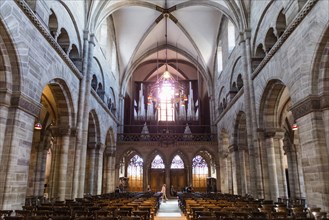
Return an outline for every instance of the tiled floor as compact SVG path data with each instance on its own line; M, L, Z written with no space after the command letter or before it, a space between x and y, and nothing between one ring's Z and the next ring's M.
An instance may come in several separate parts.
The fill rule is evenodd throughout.
M155 217L155 220L186 220L186 218L179 208L177 199L169 199L169 200L165 202L161 202L161 204L157 214Z

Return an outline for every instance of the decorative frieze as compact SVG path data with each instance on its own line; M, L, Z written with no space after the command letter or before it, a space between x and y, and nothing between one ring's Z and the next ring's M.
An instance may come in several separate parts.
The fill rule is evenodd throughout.
M295 120L300 118L310 113L315 111L319 111L321 108L321 104L323 104L319 101L323 101L317 96L309 96L307 97L292 107L291 110L294 116Z

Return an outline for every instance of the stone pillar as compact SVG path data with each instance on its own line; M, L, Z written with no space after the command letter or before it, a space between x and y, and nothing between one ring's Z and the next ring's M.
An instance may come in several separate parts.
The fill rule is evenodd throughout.
M58 200L63 201L67 198L66 193L67 174L68 153L70 142L70 130L69 128L59 127L55 127L53 128L52 128L54 135L57 139L55 147L56 149L55 161L54 173L57 177L53 179L54 188L53 186L54 192L53 196L57 198Z
M300 190L298 163L297 153L295 148L290 141L286 141L286 139L284 139L284 146L283 146L285 154L287 155L288 168L289 180L290 198L293 199L300 198L301 191Z
M6 117L4 132L1 128L0 134L3 135L1 142L0 177L0 209L7 209L11 210L16 209L21 209L25 202L26 192L28 180L29 163L33 133L34 127L33 127L36 115L34 114L40 112L40 103L31 101L31 99L24 96L24 94L14 94L18 96L11 98L11 108L7 108L2 105L0 117ZM2 111L5 115L3 116Z
M278 132L272 131L274 132L267 132L266 134L266 138L265 143L267 147L267 154L268 168L270 184L271 194L271 200L276 201L280 197L285 197L287 196L286 189L286 184L283 167L282 152L282 146L281 142L283 138L283 132Z
M92 192L96 195L98 195L102 193L102 179L103 171L104 155L102 150L104 149L103 146L103 144L99 143L97 145L96 154L96 158L95 165L96 169L95 171L96 175L95 178L95 182L96 186L94 192Z
M88 38L89 32L85 30L83 33L83 59L82 72L83 76L81 82L80 80L79 95L79 106L77 110L77 133L76 140L75 155L75 159L73 183L73 187L72 198L76 198L78 197L79 189L80 161L82 144L82 140L83 130L82 132L83 125L83 121L87 119L84 118L84 105L85 101L86 79L87 72L88 58L88 48L89 50L88 42Z
M166 189L166 193L167 197L171 194L167 193L170 191L167 189L170 189L170 164L166 164L165 167L165 177Z
M240 188L237 192L241 195L245 195L248 191L248 185L247 181L248 179L246 154L246 147L244 146L238 146L237 156L239 163L239 178L238 178L240 181Z
M85 188L85 192L83 193L94 194L93 192L95 188L95 170L96 150L96 143L92 142L94 143L88 143L87 155L86 160L86 175L85 179L86 183Z
M91 33L89 42L88 59L87 71L85 77L86 77L85 86L85 96L84 94L85 100L84 111L82 125L82 138L80 160L79 181L79 186L78 197L83 197L84 191L86 160L87 146L88 130L89 114L90 104L90 100L89 100L91 92L91 78L92 64L94 51L95 43L95 37L93 33L92 35Z
M0 92L0 121L7 122L8 116L8 107L10 103L10 99L8 94L1 91ZM2 164L2 158L4 146L5 140L7 136L6 133L6 127L7 123L0 123L0 164ZM0 74L6 74L1 71L0 70Z
M248 148L250 159L250 190L249 194L256 198L262 198L264 193L263 190L261 171L261 166L260 162L258 145L257 132L257 121L256 116L255 97L253 83L251 76L252 72L251 62L252 64L251 55L250 37L251 33L250 30L245 30L244 34L241 38L240 45L243 52L242 58L244 65L244 72L243 76L244 86L244 99L246 118L246 122L247 138Z
M258 131L259 148L260 166L262 175L262 180L263 190L264 190L262 199L270 200L271 198L270 180L269 175L269 171L267 168L268 160L267 155L267 151L265 138L265 134L264 130L260 129Z
M325 138L326 136L324 128L323 113L319 111L313 111L309 113L305 114L300 117L296 117L299 128L299 133L301 148L302 165L303 169L306 189L307 202L309 206L316 206L322 208L321 212L322 211L328 211L329 197L329 160L328 151ZM303 109L305 103L300 105L301 107L301 112L304 108ZM310 107L306 108L309 110L312 110L312 103ZM296 109L296 115L300 114ZM309 101L313 102L313 100L307 100L306 103Z
M238 166L239 161L237 157L238 155L238 150L236 145L232 145L228 147L230 148L229 149L231 161L231 173L232 189L232 193L235 194L239 194L238 190L240 187L238 183L238 181L239 181L237 177L239 176L239 164Z
M143 166L143 175L144 173L143 178L143 191L147 191L147 186L149 183L149 173L148 166L144 161Z
M229 193L228 178L228 152L222 152L219 154L220 160L219 170L220 176L220 181L218 185L220 192L225 193Z

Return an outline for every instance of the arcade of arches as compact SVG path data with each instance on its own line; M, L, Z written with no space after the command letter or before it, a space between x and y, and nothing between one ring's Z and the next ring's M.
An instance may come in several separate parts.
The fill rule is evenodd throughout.
M225 1L175 1L171 0L143 1L83 1L7 0L0 3L0 209L20 209L27 197L44 196L61 200L78 198L88 194L95 195L113 192L119 184L125 192L146 191L149 184L153 191L160 191L162 185L172 186L177 191L183 191L187 185L199 192L218 192L245 195L275 201L279 198L304 199L308 205L319 207L329 212L329 0L299 0L255 1L247 0Z

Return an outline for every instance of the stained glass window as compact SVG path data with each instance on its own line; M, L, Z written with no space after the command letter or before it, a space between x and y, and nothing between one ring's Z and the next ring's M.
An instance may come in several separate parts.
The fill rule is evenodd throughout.
M192 172L193 186L195 190L199 190L201 191L205 189L206 187L206 180L208 176L208 165L204 158L202 156L198 155L192 159Z
M178 155L176 155L173 159L171 165L171 167L169 168L174 169L184 169L184 163L180 156Z
M153 169L164 169L165 167L163 160L159 155L156 155L152 162L151 167Z
M136 155L130 159L130 162L129 162L127 171L129 180L129 190L132 191L142 191L143 189L143 159L137 155Z

